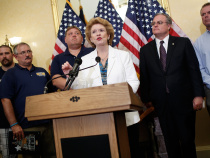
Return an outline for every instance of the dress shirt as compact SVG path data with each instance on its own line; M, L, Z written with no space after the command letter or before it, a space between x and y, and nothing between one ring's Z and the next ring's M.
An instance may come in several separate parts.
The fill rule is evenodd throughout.
M210 31L208 30L204 33L195 41L194 46L195 51L199 62L199 65L202 76L203 81L206 86L210 89L210 58Z
M168 35L162 40L160 40L156 38L157 39L155 39L158 53L159 59L160 57L160 49L159 51L160 45L160 41L164 41L163 45L166 51L166 55L167 53L168 45L169 35Z

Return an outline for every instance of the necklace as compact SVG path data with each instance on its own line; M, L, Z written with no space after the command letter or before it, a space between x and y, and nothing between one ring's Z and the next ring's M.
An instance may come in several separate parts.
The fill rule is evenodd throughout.
M108 57L108 52L107 55L103 58L101 58L102 62Z

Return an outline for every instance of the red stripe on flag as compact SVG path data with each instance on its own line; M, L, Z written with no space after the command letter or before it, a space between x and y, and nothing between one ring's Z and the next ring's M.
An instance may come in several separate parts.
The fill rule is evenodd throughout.
M123 28L126 32L138 42L141 47L143 47L145 44L139 37L136 33L137 32L133 32L135 31L133 30L125 23L124 22Z
M56 42L54 49L60 54L64 52L63 51L57 44Z
M152 41L153 39L151 37L148 39L148 43Z
M52 56L52 60L53 60L55 56L53 54Z
M139 59L140 58L139 53L139 51L134 47L133 46L133 45L128 42L122 35L120 41L129 51L130 49L130 53L131 52Z
M180 37L173 29L174 28L170 28L169 34L173 36Z
M135 69L138 74L139 74L140 70L140 68L136 65L134 64Z

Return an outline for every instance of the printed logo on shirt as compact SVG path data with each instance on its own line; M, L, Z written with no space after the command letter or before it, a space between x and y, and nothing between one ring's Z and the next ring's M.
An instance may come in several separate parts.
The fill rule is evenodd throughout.
M39 76L46 76L45 72L37 72L36 75Z

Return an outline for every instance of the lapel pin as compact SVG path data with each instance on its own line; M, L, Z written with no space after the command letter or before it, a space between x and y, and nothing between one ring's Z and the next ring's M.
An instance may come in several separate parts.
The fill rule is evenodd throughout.
M174 45L174 43L171 44Z

